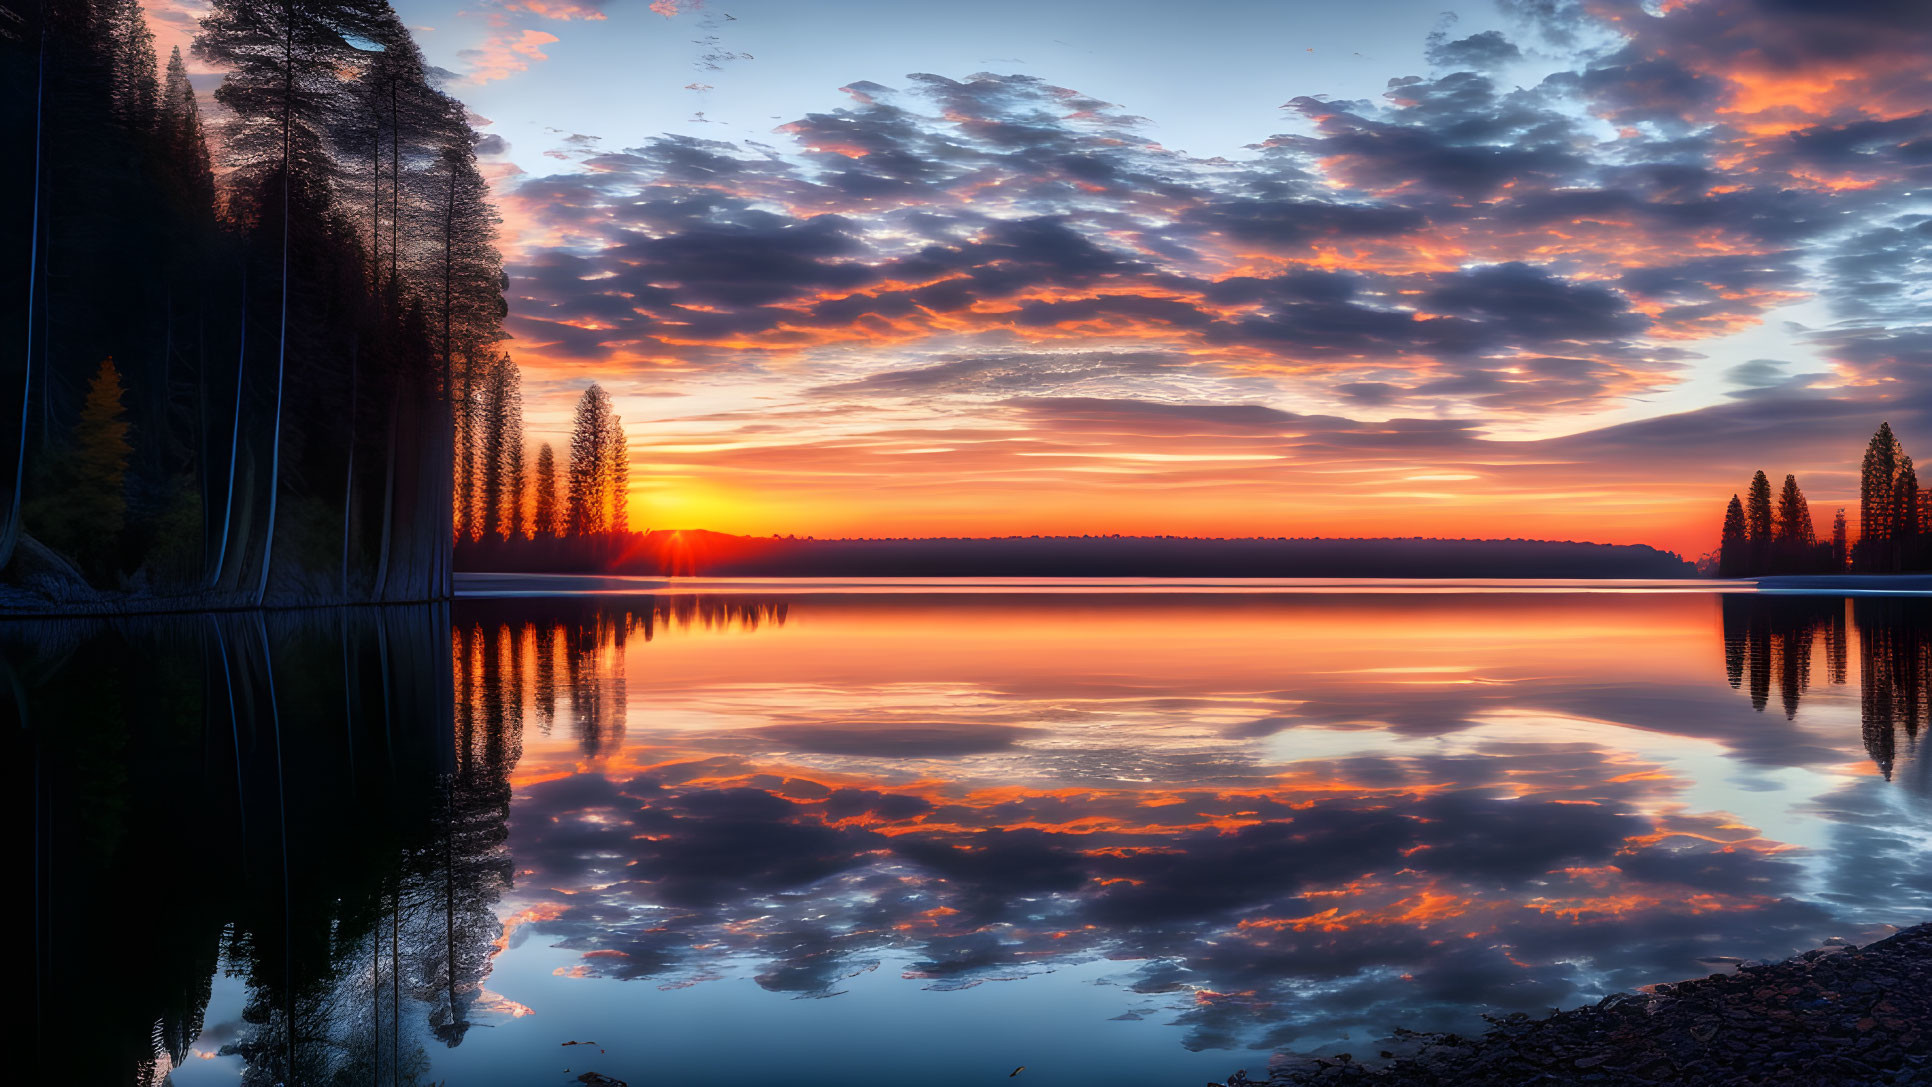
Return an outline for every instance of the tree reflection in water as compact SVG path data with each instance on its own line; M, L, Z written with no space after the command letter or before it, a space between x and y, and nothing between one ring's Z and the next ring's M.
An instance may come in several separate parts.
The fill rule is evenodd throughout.
M440 1048L462 1044L476 1023L527 1011L486 987L496 958L520 934L577 953L584 973L678 985L740 954L766 991L820 996L892 954L927 988L958 988L1078 960L1120 959L1124 992L1194 994L1176 1023L1189 1047L1288 1044L1317 1013L1355 1029L1430 1005L1544 1006L1696 960L1717 936L1770 948L1837 922L1828 908L1795 893L1806 877L1781 846L1711 812L1648 808L1668 771L1558 735L1519 731L1439 754L1413 747L1252 766L1226 747L1294 726L1397 737L1475 735L1512 710L1628 723L1732 700L1718 679L1651 696L1608 660L1571 681L1496 670L1481 657L1357 662L1390 678L1369 684L1303 661L1279 665L1277 693L1217 674L1188 689L1081 688L1051 671L964 703L957 687L862 686L863 665L817 692L760 684L757 662L729 675L749 726L672 735L654 717L668 694L702 703L730 686L667 686L637 644L673 631L756 632L796 618L780 598L671 596L463 602L455 615L436 607L0 625L6 682L32 752L33 841L15 855L35 858L37 1059L66 1083L155 1083L198 1048L239 1057L246 1083L423 1083ZM1932 645L1923 602L1727 595L1719 601L1727 682L1790 720L1825 689L1857 684L1864 745L1896 797L1922 796ZM1899 876L1848 858L1889 856L1882 804L1872 809L1829 877L1842 895L1881 902ZM1767 766L1815 757L1802 730L1756 729L1717 722L1707 734ZM1225 734L1169 747L1090 739L1131 733L1137 706L1155 726L1232 711ZM233 1023L205 1022L221 984L246 992ZM997 777L1008 757L1041 766L1040 785ZM1453 610L1438 602L1387 614L1441 623ZM555 733L569 766L523 757Z
M1932 603L1904 597L1827 597L1727 594L1722 601L1726 673L1733 688L1747 687L1754 707L1764 710L1774 684L1788 719L1796 717L1801 700L1812 687L1811 667L1815 644L1823 642L1830 685L1844 685L1848 682L1847 611L1858 642L1860 713L1864 744L1874 764L1889 781L1899 759L1901 738L1908 752L1913 752L1932 720Z
M447 606L0 623L0 688L32 753L32 841L16 851L35 860L37 1059L66 1083L159 1083L210 1025L203 1021L218 970L243 979L248 995L238 1023L220 1031L223 1051L243 1058L248 1083L417 1083L428 1073L427 1044L460 1045L479 1010L521 1012L483 987L504 929L493 908L513 875L506 844L511 772L521 754L525 673L536 686L538 726L547 732L557 712L560 657L568 717L588 756L610 754L624 739L622 645L629 634L648 639L666 626L783 623L784 605L751 606L685 597L633 609L572 608L555 624L478 620L453 628ZM616 670L590 663L616 648Z
M427 1070L426 1041L461 1041L499 928L491 908L511 875L503 842L508 772L518 753L515 724L494 713L455 729L450 669L441 663L450 629L447 607L416 607L0 626L0 643L33 760L34 842L16 855L36 857L36 1060L62 1083L157 1083L211 1024L203 1022L217 970L242 979L248 995L237 1023L220 1025L224 1050L244 1059L246 1083L418 1083Z

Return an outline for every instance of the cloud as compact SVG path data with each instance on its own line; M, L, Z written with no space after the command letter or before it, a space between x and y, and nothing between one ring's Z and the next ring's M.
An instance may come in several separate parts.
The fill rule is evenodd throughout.
M1270 158L1247 167L1196 162L1129 138L1138 120L1035 78L980 76L964 82L923 75L913 89L944 112L918 113L903 96L873 84L857 91L854 106L784 125L801 158L723 142L671 136L586 161L596 175L530 179L508 197L536 223L582 236L581 258L598 265L558 282L532 268L516 316L591 305L596 338L525 327L517 335L556 350L680 366L749 350L773 357L882 345L939 356L904 373L967 378L959 357L1064 357L1069 339L1100 340L1119 356L1164 357L1208 378L1258 364L1306 374L1330 374L1340 403L1365 382L1403 384L1364 370L1392 354L1419 390L1435 364L1556 344L1586 344L1632 370L1646 365L1633 346L1651 323L1610 289L1568 282L1559 271L1518 261L1475 262L1453 269L1400 260L1395 251L1466 216L1437 202L1343 200L1279 163L1296 141L1274 140ZM1453 76L1428 91L1405 85L1403 110L1431 115L1402 124L1327 116L1320 149L1331 169L1355 174L1365 186L1384 173L1437 178L1444 195L1488 191L1529 171L1568 169L1572 151L1513 153L1443 142L1442 112L1495 104L1486 81ZM1541 110L1518 106L1503 124L1467 129L1467 139L1500 137L1554 125ZM1389 266L1340 273L1325 267L1329 251L1366 248L1390 253ZM594 304L596 293L634 300L627 317ZM1535 292L1536 305L1509 306L1511 292ZM875 373L876 388L921 381Z
M761 479L798 495L797 517L844 501L847 532L866 519L839 480L871 479L926 530L953 525L967 485L980 507L1033 515L1073 506L1047 498L1054 486L1091 496L1138 479L1144 494L1226 495L1217 510L1263 531L1257 511L1295 484L1322 490L1339 523L1402 527L1370 506L1419 467L1353 494L1330 462L1286 457L1278 436L1217 431L1213 448L1160 449L1167 431L1059 429L1054 449L1026 445L1043 398L1275 409L1292 418L1338 418L1357 448L1384 440L1385 459L1478 459L1493 469L1440 487L1410 517L1520 518L1569 471L1545 466L1583 445L1611 463L1590 488L1624 540L1643 539L1635 492L1660 508L1721 485L1754 452L1714 447L1701 433L1769 436L1808 400L1820 406L1803 449L1819 456L1884 413L1902 428L1920 426L1926 217L1913 201L1932 162L1932 92L1906 55L1924 28L1862 12L1828 28L1807 15L1783 26L1775 3L1746 3L1728 31L1705 2L1645 9L1617 0L1604 5L1511 4L1512 31L1431 39L1432 76L1397 78L1373 101L1291 98L1283 128L1237 158L1196 158L1163 146L1130 110L1034 76L987 73L850 82L842 106L806 111L757 142L666 135L625 146L570 149L571 171L517 178L501 198L514 229L510 331L532 372L626 374L641 388L716 386L760 398L757 410L665 421L730 449L660 461L726 491ZM1727 397L1722 372L1774 350L1794 377ZM1807 324L1773 350L1766 315L1797 312ZM1691 547L1688 512L1670 512L1672 546ZM1511 87L1489 73L1497 65L1547 74ZM1160 455L1249 458L1214 471ZM1658 464L1674 473L1669 498L1641 470ZM1038 495L1025 509L998 499L1003 487ZM1683 413L1632 430L1629 416ZM752 531L795 531L801 524L758 521ZM1653 445L1615 447L1642 432Z
M1432 67L1449 69L1485 71L1522 58L1521 50L1499 31L1489 30L1453 41L1446 40L1446 36L1432 35L1425 48L1425 55Z
M915 369L883 371L854 380L820 386L812 390L813 395L832 397L923 396L939 393L953 395L971 393L1004 396L1129 383L1138 378L1156 376L1188 366L1185 356L1153 352L1067 352L1024 352L978 355L948 359Z
M506 11L527 13L543 18L559 21L604 21L608 17L601 9L601 3L578 3L573 0L498 0L498 6Z
M1774 386L1786 378L1786 363L1772 359L1753 359L1727 369L1724 376L1731 382L1746 389L1754 389Z
M560 40L555 34L528 28L516 28L493 21L495 28L487 39L477 48L460 50L458 54L468 66L467 77L471 83L482 84L505 78L528 69L531 64L549 59L542 47Z

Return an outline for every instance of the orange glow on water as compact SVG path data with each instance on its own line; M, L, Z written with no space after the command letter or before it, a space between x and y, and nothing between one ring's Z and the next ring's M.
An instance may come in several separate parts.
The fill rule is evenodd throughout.
M1664 931L1706 948L1716 932L1788 926L1821 855L1791 831L1837 791L1887 787L1915 755L1868 720L1861 730L1850 660L1892 659L1885 627L1847 633L1848 609L1811 601L1760 614L1714 594L1527 592L1062 595L1018 588L950 595L936 578L920 592L831 591L805 583L738 590L465 602L453 637L460 726L519 721L508 846L520 866L493 955L536 940L570 953L542 969L559 980L651 977L665 991L755 971L761 984L803 993L890 961L895 977L951 989L1064 963L1186 961L1188 976L1154 986L1174 1002L1268 1020L1295 1006L1293 985L1370 969L1379 1001L1480 960L1506 985L1585 962L1616 970L1614 946ZM1744 749L1769 763L1804 750L1773 794L1751 787L1735 770ZM1913 671L1888 698L1912 707L1927 678Z

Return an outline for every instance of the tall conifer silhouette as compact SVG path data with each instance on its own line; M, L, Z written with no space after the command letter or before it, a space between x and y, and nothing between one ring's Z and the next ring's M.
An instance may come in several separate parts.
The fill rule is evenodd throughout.
M1750 545L1751 560L1749 573L1755 574L1764 572L1768 566L1772 550L1774 527L1774 515L1770 485L1764 471L1758 470L1747 488L1744 506L1746 530Z
M1897 569L1898 557L1893 537L1897 527L1896 496L1896 476L1903 451L1888 422L1882 422L1868 443L1860 471L1860 518L1859 539L1856 549L1857 566L1871 571L1885 572Z
M532 520L533 536L539 540L551 539L561 535L562 527L559 516L555 458L552 446L546 442L539 446L535 464L534 492Z
M1727 507L1723 523L1719 553L1719 576L1730 577L1742 576L1748 572L1750 557L1748 536L1742 504L1738 496L1734 494Z

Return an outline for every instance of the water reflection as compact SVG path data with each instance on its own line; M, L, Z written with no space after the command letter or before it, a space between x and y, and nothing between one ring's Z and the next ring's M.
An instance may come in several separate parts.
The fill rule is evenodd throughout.
M9 630L0 639L24 700L38 777L42 1040L74 1082L223 1082L201 1071L232 1067L248 1082L550 1082L557 1042L591 1031L606 1043L697 1006L714 1010L598 1066L631 1081L715 1072L716 1057L790 1037L789 1066L860 1083L902 1078L905 1060L930 1060L921 1078L976 1080L975 1051L1086 1072L1111 1059L1184 1081L1163 1053L1367 1047L1393 1027L1472 1027L1481 1012L1542 1009L1923 919L1932 909L1932 793L1917 742L1927 721L1929 606L1898 600L1688 596L824 597L789 595L464 601L457 609ZM991 987L1005 1015L959 1039L929 1025ZM1237 1058L1209 1053L1196 1068L1223 1075Z
M1811 686L1811 667L1817 642L1824 642L1829 684L1846 684L1847 648L1846 599L1835 597L1729 595L1721 597L1727 677L1733 689L1747 686L1754 707L1762 711L1769 702L1774 678L1787 720L1795 717L1801 697Z
M128 621L10 624L0 628L7 683L33 756L33 842L18 830L16 856L35 858L37 1023L28 1058L53 1083L158 1083L207 1058L253 1083L424 1083L432 1045L456 1045L487 998L480 983L499 926L492 909L510 874L504 840L516 727L496 711L453 728L446 607ZM215 991L238 984L237 998L209 1014Z
M633 636L649 643L663 631L755 631L765 625L783 626L789 611L787 602L688 595L640 598L614 607L596 598L504 602L468 601L455 637L458 652L455 673L463 679L456 705L459 723L482 711L519 725L526 706L526 683L532 694L527 702L541 736L550 737L560 706L584 756L608 756L622 747L629 703L625 678L626 645ZM531 618L533 609L540 609L541 620Z
M1716 598L1603 601L1280 599L1231 602L795 601L795 632L761 644L729 637L628 652L609 638L590 671L632 668L630 727L621 750L538 751L519 768L513 839L521 870L517 936L571 952L559 974L684 986L748 973L769 992L828 997L882 965L930 989L955 989L1111 959L1125 1016L1164 1016L1188 1048L1314 1046L1402 1025L1469 1025L1476 1010L1566 1006L1618 988L1709 971L1713 958L1764 957L1924 915L1932 897L1925 861L1895 847L1926 829L1924 808L1890 809L1845 761L1858 742L1828 702L1813 716L1798 709L1813 680L1844 685L1856 651L1871 729L1875 670L1926 617L1921 605L1857 611L1769 600L1723 603L1728 671L1762 709L1774 687L1785 697L1784 723L1771 729L1698 671ZM1855 879L1887 888L1861 904L1837 892Z
M1763 711L1775 683L1787 719L1795 719L1802 699L1812 687L1811 670L1816 644L1823 643L1828 682L1836 687L1847 684L1847 610L1859 635L1859 700L1861 731L1866 751L1882 775L1890 781L1899 760L1901 737L1911 762L1921 734L1932 722L1932 627L1927 626L1929 605L1906 598L1770 597L1740 594L1722 597L1726 671L1732 688L1748 688L1753 707Z

